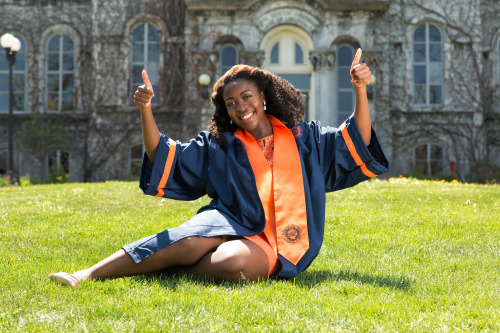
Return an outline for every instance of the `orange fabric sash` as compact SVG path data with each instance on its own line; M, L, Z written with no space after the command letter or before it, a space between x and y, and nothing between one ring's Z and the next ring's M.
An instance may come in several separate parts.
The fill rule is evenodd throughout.
M273 126L274 142L273 169L269 166L257 142L251 134L240 128L235 131L235 136L242 141L254 173L259 196L263 205L266 217L266 222L264 233L275 252L280 254L295 266L309 248L307 225L307 220L304 189L300 158L293 134L282 122L268 114L268 118Z

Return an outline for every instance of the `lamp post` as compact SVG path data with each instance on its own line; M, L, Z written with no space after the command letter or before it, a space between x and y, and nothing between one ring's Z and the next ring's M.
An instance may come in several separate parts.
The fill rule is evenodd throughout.
M8 120L9 126L8 132L9 138L8 146L9 152L8 163L8 169L13 170L13 116L13 68L15 64L16 60L16 53L20 50L21 46L21 41L11 34L7 33L0 38L0 43L2 47L6 50L6 54L7 60L9 67L9 116Z

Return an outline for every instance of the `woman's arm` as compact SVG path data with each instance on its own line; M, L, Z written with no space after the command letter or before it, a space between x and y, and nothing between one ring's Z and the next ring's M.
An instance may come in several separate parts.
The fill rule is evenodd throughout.
M355 89L355 106L353 115L356 123L366 145L369 146L371 139L371 121L366 90L366 86L371 80L371 72L366 64L358 64L362 53L361 49L358 49L355 55L351 68L351 75L352 79L351 82L354 83Z
M139 86L134 95L134 104L140 108L142 128L143 140L146 152L151 163L154 163L157 149L160 137L160 133L153 116L151 106L151 100L155 95L149 78L145 70L143 70L142 74L144 85Z

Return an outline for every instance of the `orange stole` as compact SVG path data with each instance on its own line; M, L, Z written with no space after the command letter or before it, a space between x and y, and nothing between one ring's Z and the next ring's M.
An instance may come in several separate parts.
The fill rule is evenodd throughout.
M240 128L235 132L235 136L242 141L254 173L259 196L263 205L266 217L266 222L264 233L272 248L295 266L309 248L307 226L307 220L304 189L300 159L294 137L290 130L276 118L267 115L273 127L274 137L274 147L273 170L269 166L257 142L253 136Z

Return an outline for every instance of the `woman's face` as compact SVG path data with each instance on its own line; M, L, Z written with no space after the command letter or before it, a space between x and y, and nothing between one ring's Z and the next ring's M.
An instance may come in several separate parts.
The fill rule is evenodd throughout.
M229 116L234 123L248 132L257 140L272 134L272 126L266 116L264 110L264 105L265 101L263 92L259 92L255 83L244 79L238 79L228 83L224 88L223 97Z

